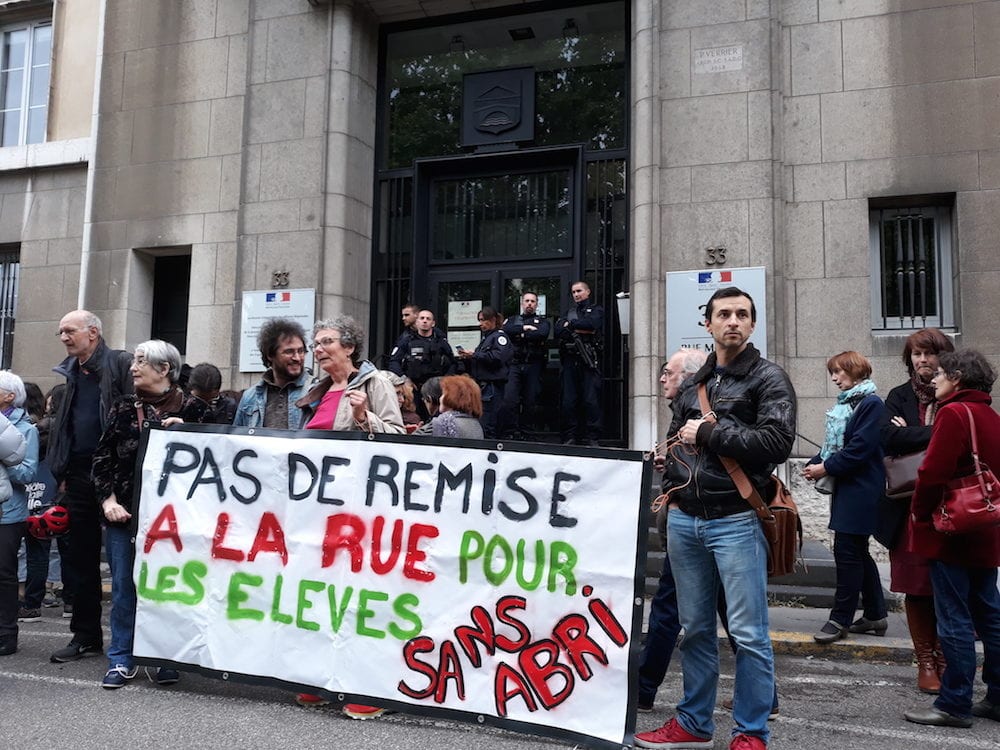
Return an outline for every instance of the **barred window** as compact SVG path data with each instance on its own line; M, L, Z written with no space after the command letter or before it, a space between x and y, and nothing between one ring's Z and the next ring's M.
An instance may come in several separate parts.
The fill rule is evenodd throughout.
M946 206L921 206L917 207L877 209L870 212L872 318L874 330L899 330L918 329L929 326L945 328L954 326L952 281L951 208Z
M0 248L0 369L10 369L12 360L14 330L18 293L19 269L19 250L11 250L8 245L7 249Z

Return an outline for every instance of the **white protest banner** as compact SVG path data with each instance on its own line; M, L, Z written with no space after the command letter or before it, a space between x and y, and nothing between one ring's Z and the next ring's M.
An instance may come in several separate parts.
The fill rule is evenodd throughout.
M634 727L633 671L641 620L644 517L641 507L650 484L649 463L637 452L585 449L553 455L488 444L347 433L282 432L236 428L185 426L150 430L144 438L134 572L138 597L133 654L144 663L188 664L207 673L257 681L414 712L430 712L608 747L627 745Z

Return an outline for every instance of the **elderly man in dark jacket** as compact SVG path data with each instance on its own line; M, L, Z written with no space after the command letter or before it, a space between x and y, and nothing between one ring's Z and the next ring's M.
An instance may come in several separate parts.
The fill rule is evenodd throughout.
M668 516L668 552L677 590L679 618L686 635L680 644L685 691L674 718L659 730L636 734L635 744L640 747L712 747L713 713L719 673L716 604L720 586L725 595L731 636L737 645L731 750L759 750L767 747L774 686L773 654L768 629L767 584L767 546L758 519L724 468L721 457L735 460L764 499L773 495L770 473L789 456L795 434L796 398L788 377L779 366L763 358L748 340L755 327L756 313L752 298L737 287L717 289L706 305L705 326L714 339L715 349L704 366L683 384L673 404L674 415L668 435L677 435L683 443L667 460L665 486L672 504ZM701 411L697 390L704 383L714 420Z
M101 319L87 310L76 310L65 315L59 323L58 335L69 356L52 370L66 378L67 390L51 427L48 455L52 473L65 489L65 503L70 516L72 535L68 558L63 563L74 570L78 582L70 628L73 634L71 642L51 655L51 661L59 663L102 654L103 636L101 625L101 578L100 574L101 518L91 476L92 459L105 426L110 407L117 397L134 392L129 370L132 358L128 352L110 349L103 340Z

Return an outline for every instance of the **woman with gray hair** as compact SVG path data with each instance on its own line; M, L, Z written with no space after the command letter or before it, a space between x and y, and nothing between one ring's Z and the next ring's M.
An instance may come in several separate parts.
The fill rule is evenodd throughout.
M302 428L344 431L352 430L404 434L405 430L394 387L390 381L378 371L372 363L362 359L364 331L351 316L342 315L319 321L314 324L312 349L317 367L325 373L324 377L295 403L303 412Z
M377 432L397 434L406 434L394 385L371 362L362 359L364 331L351 316L342 315L316 322L313 331L312 349L317 367L325 373L324 377L295 403L303 415L302 427L306 429ZM385 712L382 708L348 703L342 710L348 717L360 719L374 718ZM296 702L305 707L325 706L329 701L316 694L302 693L297 695Z
M202 422L206 409L204 402L185 394L177 384L181 370L181 355L173 345L161 340L150 340L137 345L130 369L136 395L122 396L113 403L107 422L93 459L92 477L96 494L106 521L106 553L112 576L111 637L107 651L108 669L101 684L104 689L115 689L125 686L137 673L132 654L133 633L136 607L136 591L132 577L134 547L128 523L132 515L135 488L134 481L138 448L143 422L169 424L181 421ZM155 673L146 670L151 680L160 685L172 684L180 680L177 670L160 667Z
M11 483L33 481L37 465L38 447L37 432L24 411L25 391L21 379L8 371L0 371L0 656L14 654L17 649L18 627L18 594L17 553L26 529L27 501L25 492L16 492Z

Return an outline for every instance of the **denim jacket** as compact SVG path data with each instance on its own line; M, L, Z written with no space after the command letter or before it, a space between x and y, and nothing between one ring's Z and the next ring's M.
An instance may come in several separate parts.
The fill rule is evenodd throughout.
M239 403L233 423L234 426L240 426L258 428L263 426L266 402L267 386L262 378L256 384L245 391ZM304 369L302 373L292 386L287 390L288 404L288 424L287 429L298 429L302 419L301 409L295 405L305 392L310 379L310 374Z

